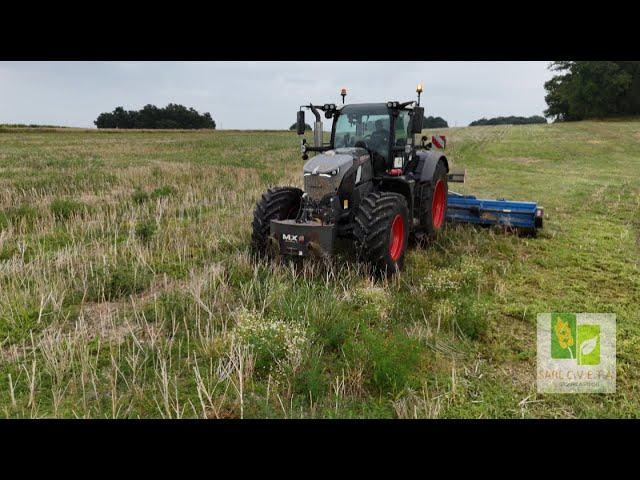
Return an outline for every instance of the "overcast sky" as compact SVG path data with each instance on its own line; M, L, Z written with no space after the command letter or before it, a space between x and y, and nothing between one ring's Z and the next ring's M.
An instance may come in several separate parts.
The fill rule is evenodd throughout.
M320 103L340 103L339 91L342 86L348 89L347 103L374 102L393 100L405 101L415 99L415 84L422 82L425 90L422 105L426 107L426 115L442 116L453 126L463 126L478 118L508 115L541 115L545 108L543 83L552 76L547 67L550 62L0 62L0 123L52 124L66 126L91 127L98 114L122 106L126 109L138 109L149 103L159 106L177 102L202 112L209 111L220 129L287 129L295 120L295 113L300 105L310 101Z

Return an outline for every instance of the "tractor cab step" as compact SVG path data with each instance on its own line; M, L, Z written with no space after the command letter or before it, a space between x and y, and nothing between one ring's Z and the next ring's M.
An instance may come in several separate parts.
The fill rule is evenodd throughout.
M449 182L460 183L465 183L466 175L466 169L461 169L463 170L459 170L451 171L448 175L448 180Z

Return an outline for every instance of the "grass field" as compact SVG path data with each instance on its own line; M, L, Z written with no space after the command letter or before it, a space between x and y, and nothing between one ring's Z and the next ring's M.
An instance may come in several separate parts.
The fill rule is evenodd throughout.
M253 205L269 184L302 184L298 139L291 132L177 131L126 132L0 128L0 414L7 417L207 417L211 418L460 417L639 417L640 409L640 120L628 121L448 129L449 155L455 166L468 170L468 183L455 189L483 196L539 201L546 211L545 229L536 239L466 226L449 226L437 243L409 252L404 273L392 281L375 283L351 263L336 263L332 269L310 263L301 271L284 266L253 262L248 252ZM616 313L618 322L617 394L541 395L536 393L536 314L551 311Z

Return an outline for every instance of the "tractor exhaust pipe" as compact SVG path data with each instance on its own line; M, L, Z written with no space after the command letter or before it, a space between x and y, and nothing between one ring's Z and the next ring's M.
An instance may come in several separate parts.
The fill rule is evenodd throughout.
M314 146L318 147L322 147L323 141L323 126L322 121L316 121L314 125Z
M323 141L323 126L320 114L316 108L310 103L310 108L315 116L316 120L314 124L314 147L322 147Z

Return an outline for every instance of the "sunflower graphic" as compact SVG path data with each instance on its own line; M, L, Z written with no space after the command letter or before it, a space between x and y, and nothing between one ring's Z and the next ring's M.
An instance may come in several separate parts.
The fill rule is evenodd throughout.
M575 358L575 337L576 323L575 316L571 315L559 315L554 318L553 326L552 345L552 358Z
M560 319L556 322L555 331L561 348L566 349L573 346L574 342L570 326L568 322Z

